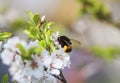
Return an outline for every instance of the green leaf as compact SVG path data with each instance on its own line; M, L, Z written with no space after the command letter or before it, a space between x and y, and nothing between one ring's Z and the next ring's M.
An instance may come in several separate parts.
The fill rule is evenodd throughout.
M24 31L27 35L33 39L39 39L40 32L39 31L39 25L35 26L37 27L31 27L33 26L29 27L30 28Z
M28 50L30 56L31 55L36 53L36 47L33 47Z
M14 20L14 21L9 24L9 31L13 33L13 34L17 31L22 30L27 28L27 24L26 19L24 19L20 17Z
M34 23L37 25L39 22L40 24L40 18L39 14L34 14L33 19Z
M22 59L27 60L31 60L31 56L33 55L30 55L29 51L28 51L24 48L22 44L17 44L18 47L21 53L21 55Z
M30 27L34 27L34 24L30 21L27 22L28 26L28 30L29 28Z
M55 51L55 47L53 43L51 41L49 45L50 45L50 50L51 52Z
M36 49L36 52L39 56L43 50L46 50L44 49L46 48L40 47Z
M86 14L90 14L90 16L94 17L100 20L104 20L109 22L111 20L110 11L106 5L102 2L98 0L79 0L80 4L80 5L84 5L80 8L80 14L82 15Z
M110 61L114 59L117 54L120 54L118 52L119 48L113 47L102 47L96 46L92 46L90 50L91 50L91 52L100 57L105 59L106 61Z
M31 13L33 12L27 11L27 14L30 18L32 22L33 20L33 16L35 16Z
M46 41L45 40L41 40L39 43L39 44L42 48L46 49Z
M36 34L38 34L36 35L41 34L39 28L40 24L38 24L35 28Z
M47 37L50 38L51 32L51 30L49 30L45 33L49 36Z
M8 74L5 74L2 79L2 83L7 83L8 78Z
M14 81L14 83L17 83L17 81Z
M30 52L26 52L26 54L22 54L22 59L25 60L31 60L33 58L30 56L33 56L28 53Z
M48 30L45 35L46 43L48 44L50 42L50 38L51 30Z
M39 33L37 29L33 28L31 28L30 30L31 34L35 37L33 38L39 38Z
M1 33L0 34L0 41L4 41L9 38L12 34L8 32L3 32Z
M49 29L53 26L54 22L50 22L48 23L45 21L41 22L41 18L40 18L39 14L33 14L30 12L28 12L29 17L33 20L29 22L28 21L29 28L26 30L25 31L26 34L30 37L34 39L38 39L39 40L39 44L40 48L38 49L39 48L36 49L32 48L34 49L30 49L28 50L26 55L25 56L33 55L31 54L35 52L38 53L39 53L48 48L50 48L50 51L56 50L55 49L53 42L50 40L51 30Z
M47 25L47 29L49 29L56 23L52 22L49 22Z
M23 31L30 37L33 39L35 39L35 38L31 33L31 31L27 30Z
M26 51L22 44L17 44L17 46L22 54L25 54L26 52Z

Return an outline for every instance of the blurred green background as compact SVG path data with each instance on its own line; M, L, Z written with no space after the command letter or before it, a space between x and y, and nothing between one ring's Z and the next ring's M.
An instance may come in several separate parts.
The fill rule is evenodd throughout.
M1 32L5 31L12 32L14 37L14 35L16 35L23 39L27 40L27 36L22 31L28 27L26 21L29 20L26 13L28 11L30 11L34 13L38 13L42 16L45 15L47 20L48 21L52 21L56 22L56 26L52 27L53 31L60 31L60 35L65 35L72 39L78 40L83 44L80 46L73 42L73 50L71 54L70 53L71 59L71 68L69 69L67 68L63 70L65 76L68 82L69 83L119 83L120 81L120 9L120 0L21 0L23 1L17 0L0 0L0 30ZM2 64L2 63L0 59L0 81L2 77L8 70L7 69L8 67Z

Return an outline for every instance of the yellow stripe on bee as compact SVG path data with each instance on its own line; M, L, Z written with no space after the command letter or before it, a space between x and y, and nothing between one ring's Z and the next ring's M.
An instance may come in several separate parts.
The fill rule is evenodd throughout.
M64 47L64 51L66 51L68 47L65 45Z

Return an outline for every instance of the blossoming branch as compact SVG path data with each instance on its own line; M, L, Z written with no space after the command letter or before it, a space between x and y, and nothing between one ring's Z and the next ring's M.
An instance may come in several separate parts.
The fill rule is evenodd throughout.
M3 48L0 58L1 57L3 63L9 66L9 72L12 76L12 80L17 82L18 83L57 83L56 78L60 80L62 81L60 82L66 83L66 81L62 73L61 69L63 69L66 67L70 67L71 62L70 61L70 57L68 52L64 50L72 51L71 50L71 46L70 48L71 43L69 39L68 38L64 36L65 41L60 41L61 39L58 41L58 38L60 38L59 33L60 32L55 32L55 33L51 31L51 26L55 23L51 22L46 22L45 17L46 16L40 17L39 14L32 14L31 12L27 12L30 18L30 21L28 21L28 27L26 31L25 29L25 33L28 35L29 39L29 42L23 40L16 36L8 39L8 40L3 46L4 50ZM67 50L67 48L69 44L69 48ZM64 44L67 43L67 45ZM61 43L62 42L64 43Z

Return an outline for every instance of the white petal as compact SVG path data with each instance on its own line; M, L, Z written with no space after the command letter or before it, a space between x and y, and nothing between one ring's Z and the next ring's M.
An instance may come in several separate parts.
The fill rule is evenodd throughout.
M42 62L40 56L34 55L32 57L33 61L34 61L38 64L42 64Z
M31 48L32 47L39 47L38 42L38 40L34 40L36 41L30 41L29 45L28 43L28 48L27 49Z
M42 16L41 18L41 22L45 21L45 16Z
M46 56L44 56L43 59L43 65L47 67L49 67L49 66L52 62L52 57L48 55Z
M38 79L40 79L42 76L43 78L44 68L42 64L38 64L38 67L34 69L31 67L31 63L33 62L27 61L26 66L24 69L24 70L22 74L23 75L29 77L29 76L33 76Z
M47 50L44 50L44 52L43 50L41 54L44 58L46 56L50 56L48 51Z
M13 51L18 51L17 44L20 43L24 46L26 47L26 42L22 40L21 40L17 37L13 37L9 39L8 39L7 43L4 44L4 48L7 49L9 49Z
M0 43L0 47L1 49L2 42L1 40Z
M22 67L24 66L23 60L22 60L21 56L17 55L15 57L15 62L14 62L17 66Z
M9 69L10 74L13 75L15 74L18 69L19 68L15 65L17 64L12 64Z
M31 83L31 79L30 81L29 79L25 77L21 77L18 81L17 79L18 83Z
M70 60L70 56L68 55L64 56L63 55L63 60L64 62L68 62Z
M61 59L57 59L53 61L53 66L54 68L58 68L59 69L63 67L63 63Z
M44 70L43 66L39 66L39 68L33 71L33 76L38 79L42 78L44 74Z
M51 74L58 75L60 74L60 71L57 69L52 69L50 72Z
M8 50L4 50L1 54L1 58L3 63L7 65L9 65L13 62L14 54L14 53Z

